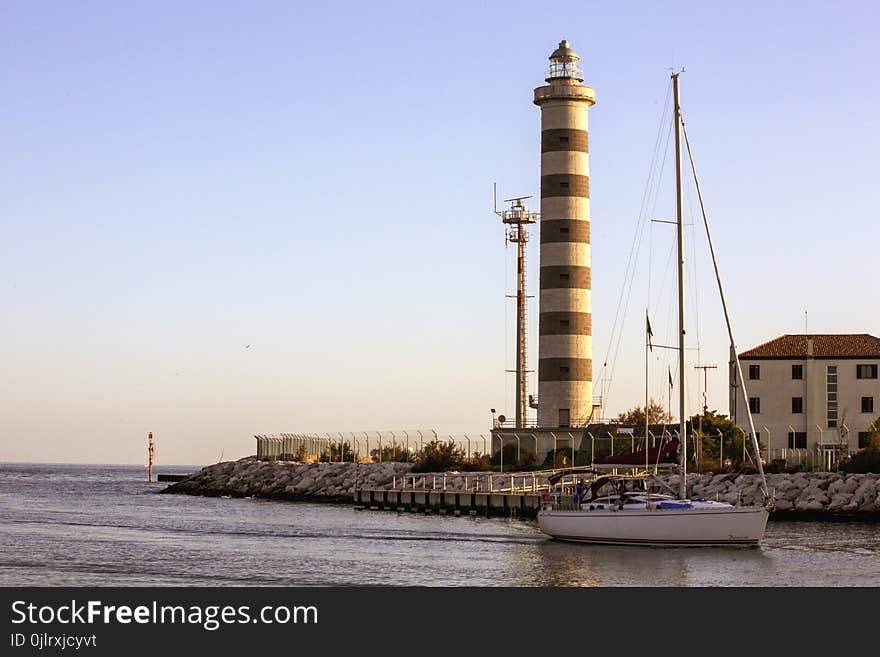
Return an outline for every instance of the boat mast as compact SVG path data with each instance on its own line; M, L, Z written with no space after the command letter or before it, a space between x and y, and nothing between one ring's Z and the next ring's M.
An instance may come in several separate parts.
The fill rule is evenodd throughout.
M679 432L680 472L679 495L681 499L686 499L687 449L686 420L685 350L684 283L683 205L682 197L681 156L681 120L679 86L679 73L671 73L673 87L674 109L673 113L675 142L676 211L678 272L679 364Z

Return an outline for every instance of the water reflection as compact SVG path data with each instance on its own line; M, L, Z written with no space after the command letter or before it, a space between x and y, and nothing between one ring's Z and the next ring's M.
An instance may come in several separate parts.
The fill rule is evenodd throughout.
M640 546L605 546L570 543L548 540L536 546L539 564L544 574L543 586L730 586L743 585L748 580L761 579L772 571L773 562L760 548L656 548Z

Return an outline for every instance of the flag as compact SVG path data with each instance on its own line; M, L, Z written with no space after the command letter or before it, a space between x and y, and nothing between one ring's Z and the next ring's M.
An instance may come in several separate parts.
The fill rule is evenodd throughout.
M649 349L653 351L652 339L653 335L648 315L646 314L646 329L648 345Z
M671 373L671 367L668 367L668 375L669 385L671 389L673 386L673 381Z

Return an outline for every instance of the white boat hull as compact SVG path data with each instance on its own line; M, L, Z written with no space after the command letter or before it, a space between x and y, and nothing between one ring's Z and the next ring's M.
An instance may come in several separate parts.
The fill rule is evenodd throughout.
M763 536L769 513L764 507L723 507L713 508L653 509L555 510L547 507L538 512L538 523L541 530L556 539L601 544L665 546L704 546L727 545L756 546Z

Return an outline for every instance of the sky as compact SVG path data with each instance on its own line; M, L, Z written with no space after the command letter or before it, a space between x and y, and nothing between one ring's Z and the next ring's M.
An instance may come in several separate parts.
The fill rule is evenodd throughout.
M712 227L737 341L742 350L785 333L814 332L880 333L880 311L876 303L878 138L877 2L557 2L553 7L529 2L53 2L8 0L0 6L0 231L0 461L144 463L147 431L155 433L158 463L200 464L252 454L257 433L429 429L452 435L489 433L492 408L513 415L513 330L514 250L505 248L502 225L492 211L492 183L502 198L532 194L538 210L541 117L531 95L543 82L549 54L564 37L578 53L599 102L590 110L594 373L608 379L606 416L641 403L644 393L644 309L649 308L656 341L674 340L673 280L667 264L674 236L667 225L640 223L642 201L667 98L670 68L682 69L682 106ZM726 413L727 337L691 187L687 203L689 401L699 405L695 361L722 365L709 376L709 406ZM650 218L672 220L670 150L660 148L667 164ZM668 355L655 353L650 366L652 396L665 400ZM628 303L618 303L628 284L627 265L636 235L642 237ZM529 247L529 284L537 294L538 232ZM537 303L532 303L530 363L536 363ZM611 340L617 314L620 348Z

